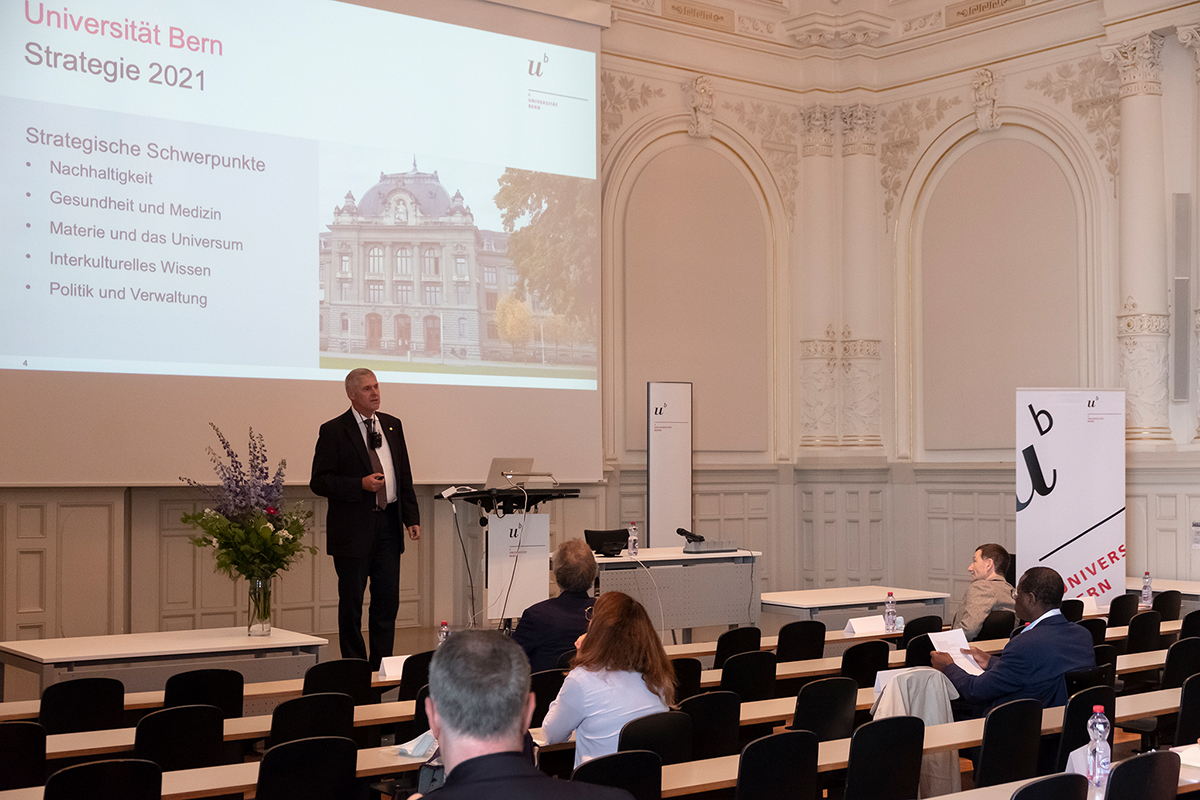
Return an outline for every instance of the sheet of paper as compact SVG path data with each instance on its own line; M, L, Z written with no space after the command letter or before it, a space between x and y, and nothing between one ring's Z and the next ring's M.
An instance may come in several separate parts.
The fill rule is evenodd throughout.
M971 656L960 651L969 647L963 629L952 629L947 631L935 632L928 634L936 650L950 654L954 663L970 675L981 675L983 671Z
M396 679L401 678L404 661L408 658L408 654L399 656L384 657L381 662L379 673L382 678Z
M848 620L844 631L847 634L880 633L881 634L887 632L883 615L876 615L867 617L855 618Z

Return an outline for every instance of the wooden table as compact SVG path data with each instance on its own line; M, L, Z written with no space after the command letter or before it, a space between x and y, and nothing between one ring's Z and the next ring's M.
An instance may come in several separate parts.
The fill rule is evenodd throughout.
M763 593L761 601L763 612L803 619L824 620L830 629L843 629L847 619L882 614L888 591L892 592L897 606L897 613L909 620L928 615L936 615L945 619L944 609L947 593L871 585Z

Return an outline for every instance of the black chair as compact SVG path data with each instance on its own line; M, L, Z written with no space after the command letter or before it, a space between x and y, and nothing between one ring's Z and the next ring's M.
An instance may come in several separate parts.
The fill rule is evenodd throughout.
M1092 668L1069 671L1064 676L1068 698L1079 691L1096 686L1103 686L1114 687L1115 679L1115 664L1105 663Z
M657 754L663 766L692 760L693 725L691 716L681 711L667 711L648 715L628 722L621 728L618 739L618 751L631 751L648 750Z
M46 776L46 731L39 723L30 721L9 721L0 723L0 754L0 791L38 786L42 785Z
M686 657L671 659L675 675L675 698L677 702L702 692L701 681L702 665L699 659Z
M154 762L164 771L217 766L225 762L224 731L224 718L220 708L210 705L187 705L166 708L147 714L138 722L135 734L134 757Z
M929 634L922 634L909 642L905 651L905 667L931 667L931 655L935 648Z
M1041 732L1042 708L1037 700L1027 698L1007 702L992 709L985 718L983 735L975 770L974 783L976 787L984 787L1037 776Z
M271 747L264 755L259 767L255 796L257 800L328 800L354 797L356 788L357 752L353 739L328 735L298 739Z
M402 701L415 699L417 693L421 687L429 684L429 666L435 650L409 655L403 664L400 682L397 688L397 699Z
M813 732L821 742L850 737L854 729L858 687L851 678L831 677L812 681L801 688L798 693L792 724L787 727L792 730L807 730Z
M897 645L897 649L906 649L914 637L934 632L940 632L943 627L943 619L936 615L928 615L906 622L902 635Z
M1089 791L1089 784L1087 778L1081 774L1060 773L1047 776L1033 781L1020 788L1012 795L1010 800L1087 800Z
M1200 677L1194 675L1184 681L1178 718L1175 734L1175 746L1180 746L1194 744L1200 739Z
M925 725L920 718L911 716L896 716L871 721L858 728L851 739L843 800L910 800L918 796Z
M1137 612L1139 597L1133 593L1116 596L1111 602L1107 619L1108 627L1115 627L1128 625L1130 621Z
M877 671L888 669L888 662L890 647L885 641L873 640L854 645L844 650L840 668L840 676L854 679L859 688L874 687Z
M987 616L974 640L981 641L996 639L1009 639L1016 625L1016 616L1013 611L995 610Z
M225 719L241 718L243 714L244 692L244 676L240 672L231 669L211 668L187 671L170 676L166 681L163 704L165 708L187 705L212 705L221 709Z
M1078 622L1082 620L1084 611L1084 603L1081 599L1072 598L1062 600L1060 606L1060 610L1065 619L1071 622Z
M1062 731L1059 740L1053 771L1060 772L1065 769L1071 751L1087 744L1090 740L1086 727L1096 705L1103 705L1105 714L1110 721L1114 720L1115 693L1111 687L1098 686L1082 690L1069 698L1064 712ZM1110 726L1109 737L1109 744L1112 744L1114 726Z
M803 660L823 658L826 630L825 624L817 620L798 620L785 624L778 633L776 653L777 662L782 663Z
M66 767L54 773L47 779L42 800L79 800L84 797L90 800L157 800L161 799L162 771L154 762L138 759L115 759L89 762Z
M1129 654L1154 651L1160 649L1161 623L1161 616L1157 611L1150 610L1136 614L1130 621L1128 625L1128 633L1124 652Z
M38 720L48 735L120 728L124 726L124 688L121 680L105 677L88 677L64 681L47 686L41 697Z
M420 688L415 699L415 704L414 717L412 723L412 728L413 738L430 729L430 727L425 705L425 701L429 695L429 688L428 684Z
M657 753L646 750L620 752L596 758L583 763L573 771L570 780L624 789L637 800L660 800L662 791L662 763Z
M729 630L718 636L712 669L721 669L730 656L743 653L759 651L761 646L761 630L753 626L746 626Z
M1179 640L1168 649L1162 673L1160 689L1173 689L1182 687L1187 679L1200 672L1200 638L1189 638ZM1138 732L1141 737L1141 748L1143 752L1159 748L1159 740L1164 734L1169 738L1173 738L1178 721L1178 713L1171 713L1152 717L1129 720L1121 724L1121 728L1127 732Z
M1151 609L1160 613L1162 621L1172 621L1180 619L1182 595L1178 590L1166 590L1154 596Z
M728 659L721 671L720 690L735 692L743 703L773 698L776 672L776 661L774 653L767 651L756 651L737 654Z
M549 708L551 703L557 696L563 684L567 673L558 669L554 669L532 673L530 680L530 689L535 696L535 708L530 727L540 727ZM414 735L420 732L414 730Z
M1200 610L1194 610L1184 617L1179 634L1179 639L1196 637L1200 637Z
M329 737L345 737L353 742L354 732L354 703L348 694L330 692L307 695L282 702L273 710L270 732L267 742L269 748L299 739Z
M1116 661L1118 656L1118 651L1115 645L1107 644L1094 645L1094 657L1097 665L1106 664L1112 664L1115 670Z
M692 718L692 760L698 760L736 754L738 750L740 722L740 699L736 693L724 691L711 691L688 698L679 703L679 710Z
M1107 622L1101 618L1091 618L1080 620L1077 624L1086 629L1091 633L1093 640L1093 644L1097 646L1106 644Z
M1105 796L1106 800L1169 800L1177 796L1181 760L1179 754L1169 751L1158 751L1139 754L1114 765L1109 776Z
M372 687L372 671L370 663L364 659L344 658L319 663L312 666L305 673L302 688L302 695L321 693L336 692L349 695L355 705L374 704L378 698Z
M817 737L809 730L790 730L759 738L749 743L741 750L734 800L812 800L819 797L820 788L817 771L818 745Z

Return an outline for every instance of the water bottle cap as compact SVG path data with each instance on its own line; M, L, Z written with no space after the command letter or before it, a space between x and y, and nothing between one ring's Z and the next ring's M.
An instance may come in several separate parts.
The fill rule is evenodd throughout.
M449 625L447 621L442 621L441 624L443 626Z
M1093 713L1104 713L1104 705L1093 705Z

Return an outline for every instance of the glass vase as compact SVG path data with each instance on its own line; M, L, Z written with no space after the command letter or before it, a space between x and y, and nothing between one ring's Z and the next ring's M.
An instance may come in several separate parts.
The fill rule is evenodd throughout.
M269 636L271 632L271 578L248 578L249 589L248 606L248 636Z

